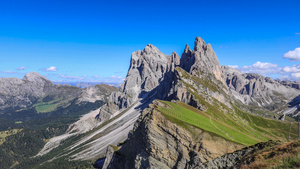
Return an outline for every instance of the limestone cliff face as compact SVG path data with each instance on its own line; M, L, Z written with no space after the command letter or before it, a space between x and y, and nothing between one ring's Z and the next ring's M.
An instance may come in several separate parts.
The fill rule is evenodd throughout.
M154 46L149 44L141 51L137 51L132 53L130 65L126 78L119 91L117 92L113 92L109 99L109 103L101 108L99 115L99 120L103 121L107 120L110 116L116 112L118 113L120 109L126 108L132 104L140 98L144 98L149 93L154 93L156 98L162 98L167 96L169 90L170 90L173 79L173 74L175 67L180 64L180 59L178 55L174 52L170 55L166 55L161 52Z
M190 73L195 76L208 76L209 74L213 74L216 79L222 82L224 82L223 76L220 64L217 57L210 44L206 44L204 40L200 37L196 37L193 51L191 51L190 47L187 45L181 57L180 66L189 73Z
M195 132L189 131L168 120L159 112L155 109L155 105L159 105L163 106L161 102L156 101L147 110L146 108L136 125L131 137L125 145L115 154L110 153L110 157L108 157L109 162L105 161L108 163L107 168L118 168L122 169L141 168L175 168L179 169L188 168L194 168L197 164L204 163L210 160L230 152L232 152L242 147L242 146L225 140L225 139L212 135L200 129L190 126L188 127Z
M199 96L205 100L206 102L211 103L215 99L231 108L231 106L229 103L230 99L227 98L228 90L227 86L223 78L223 74L217 57L210 44L206 44L202 38L196 36L194 48L192 51L188 45L186 46L180 60L180 67L176 68L174 75L174 80L173 85L169 93L170 97L168 97L168 100L179 100L196 108L202 110L206 110L207 107L199 101Z
M273 106L283 105L287 103L300 94L300 90L297 90L295 85L294 88L288 86L290 85L283 85L279 82L267 77L264 77L258 74L252 73L243 73L235 69L231 68L227 66L222 66L224 76L226 83L228 86L232 96L236 99L247 105L251 105L268 107Z
M214 81L213 78L214 77L210 78L203 76L199 77L191 75L181 68L177 68L175 69L174 80L174 85L171 91L173 95L172 96L172 100L179 100L200 110L204 111L208 108L202 103L204 102L208 103L214 106L215 106L215 104L214 100L216 100L223 104L224 104L228 107L231 107L230 100L227 96L228 89L224 86L222 82L218 81Z
M103 84L100 85L97 85L83 89L82 93L79 99L80 102L94 102L98 100L100 100L107 101L109 98L112 92L119 90L115 87Z
M174 71L175 66L179 65L180 60L178 55L174 52L171 56L166 55L161 52L154 46L149 44L145 47L143 51L138 51L133 53L131 58L130 67L126 78L124 82L121 87L120 91L129 96L134 100L136 100L142 92L147 92L151 91L160 85L161 82L165 80L166 73Z
M285 86L286 86L297 89L300 89L300 83L293 81L287 81L284 80L280 81L276 81Z

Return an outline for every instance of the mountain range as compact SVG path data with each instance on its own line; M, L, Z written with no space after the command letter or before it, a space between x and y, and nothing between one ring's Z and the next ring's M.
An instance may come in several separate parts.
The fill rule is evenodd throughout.
M294 82L274 80L268 77L252 73L243 73L236 69L226 66L221 66L211 45L206 43L202 38L196 37L193 51L187 44L181 56L174 52L170 55L166 55L153 45L149 44L141 51L137 51L132 53L128 72L124 82L119 89L104 85L96 86L83 89L64 85L55 85L44 77L35 73L29 73L22 79L10 78L0 79L0 100L1 118L17 121L23 121L35 119L42 119L50 116L54 118L71 111L63 111L72 106L80 106L102 101L100 105L87 105L88 109L77 114L73 121L69 121L65 130L48 138L32 158L24 158L20 160L15 160L8 166L19 168L55 168L71 161L76 165L93 166L97 168L230 168L240 168L256 160L251 158L258 150L265 151L268 147L277 146L282 142L298 136L296 119L299 120L300 89L298 83ZM28 113L24 117L24 111L35 109L34 113ZM268 140L280 140L281 142L272 142ZM300 147L296 142L296 150ZM60 113L54 112L60 110ZM244 161L248 159L249 163Z

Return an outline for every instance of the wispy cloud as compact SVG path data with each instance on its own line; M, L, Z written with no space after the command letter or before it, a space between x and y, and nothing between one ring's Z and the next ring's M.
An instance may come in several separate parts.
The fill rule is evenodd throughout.
M19 75L23 73L17 72L13 72L15 71L6 70L8 71L0 71L0 73L9 74L19 74Z
M289 59L291 62L296 61L300 61L300 47L296 48L294 50L290 51L288 51L288 52L284 54L284 58Z
M3 73L14 74L16 72L10 71L6 71Z
M298 32L296 32L295 35L300 35L300 33Z
M288 73L295 73L300 72L300 65L295 65L291 66L286 66L282 68L282 71Z
M50 68L41 69L44 71L52 72L56 72L57 71L57 67L53 66L48 67Z
M278 66L275 64L270 63L266 62L262 62L258 61L257 62L250 66L246 66L242 67L245 69L249 69L253 68L258 69L265 69L274 68Z
M83 80L83 78L78 76L74 76L64 75L60 75L60 77L64 79L77 80Z
M238 67L239 70L245 73L256 73L260 74L264 76L270 76L275 75L273 76L280 78L278 79L291 80L300 80L300 64L290 66L278 67L278 65L276 64L265 62L259 62L259 61L249 66Z
M240 67L237 65L226 65L228 66L232 68L238 69L236 68Z
M23 66L15 69L19 71L21 70L25 70L27 68Z
M245 73L256 73L261 74L265 76L267 76L271 74L277 74L279 73L281 69L277 67L279 65L275 64L266 62L262 62L258 61L252 65L248 66L245 66L238 68L239 70Z
M124 82L122 81L126 80L122 77L120 76L110 76L112 77L108 77L104 78L104 82L107 83L115 83L120 84Z

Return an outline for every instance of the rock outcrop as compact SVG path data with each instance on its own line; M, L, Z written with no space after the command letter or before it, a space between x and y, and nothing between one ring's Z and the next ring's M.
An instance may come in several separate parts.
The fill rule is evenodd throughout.
M268 77L264 77L261 75L253 73L243 73L236 69L226 66L222 66L224 76L226 83L228 86L232 96L237 100L241 101L243 104L260 107L264 107L273 110L290 102L292 98L294 98L300 94L300 91L295 88L289 87L289 85L283 85L277 81L274 80Z
M238 144L230 142L224 139L211 134L193 126L189 126L193 133L177 125L166 119L166 117L159 112L155 110L155 104L162 104L156 101L149 108L144 110L143 114L137 122L131 137L128 141L118 152L113 154L111 153L107 154L107 159L105 163L109 162L108 168L120 169L139 168L175 168L179 169L186 168L194 168L197 164L204 163L227 153L232 152L243 147Z
M198 164L192 167L196 169L216 168L240 168L242 163L251 163L251 159L248 157L257 152L258 152L267 147L270 147L277 144L277 142L271 141L267 141L269 142L258 143L252 146L246 147L240 150L234 151L236 152L226 154L220 157L214 159L202 164Z
M224 83L225 85L222 72L220 64L217 57L210 44L206 44L204 40L200 37L196 37L193 52L187 44L181 57L180 64L181 67L189 73L195 76L209 76L210 74L214 75L214 78Z
M150 44L145 47L143 51L138 51L133 53L131 58L130 67L126 78L124 82L121 87L120 91L129 96L134 100L138 98L141 93L151 91L160 85L161 82L164 81L164 78L167 73L174 70L175 66L179 65L179 57L175 52L170 56L166 55L161 52L154 46Z
M285 86L286 86L297 89L300 89L300 83L293 81L287 81L285 80L279 81L278 80L276 81Z
M113 114L121 111L117 111L128 107L140 98L145 98L150 92L156 95L155 98L160 98L167 97L168 91L171 87L173 79L174 68L180 64L180 59L178 55L174 52L170 55L165 55L154 46L149 44L141 51L137 51L132 53L130 65L126 78L124 82L121 86L119 91L112 93L109 99L109 103L102 107L99 113L98 120L103 121L108 120Z
M82 93L79 99L80 102L84 101L87 102L94 102L98 100L100 100L107 101L112 92L119 90L115 87L103 84L100 85L96 85L91 87L84 88L82 91Z

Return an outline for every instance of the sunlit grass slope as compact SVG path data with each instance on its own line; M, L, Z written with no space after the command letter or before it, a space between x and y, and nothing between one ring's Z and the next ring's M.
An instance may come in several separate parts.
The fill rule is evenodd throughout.
M236 108L235 112L227 113L222 112L217 109L213 109L210 107L205 111L201 111L195 108L181 102L177 102L159 101L167 106L158 106L157 109L159 111L163 114L170 120L175 123L183 127L186 127L186 124L194 126L224 138L230 141L245 145L252 145L256 143L271 140L277 139L282 140L287 138L289 126L291 124L287 123L273 120L245 113ZM291 132L294 137L296 134L296 124L292 124L293 131Z

